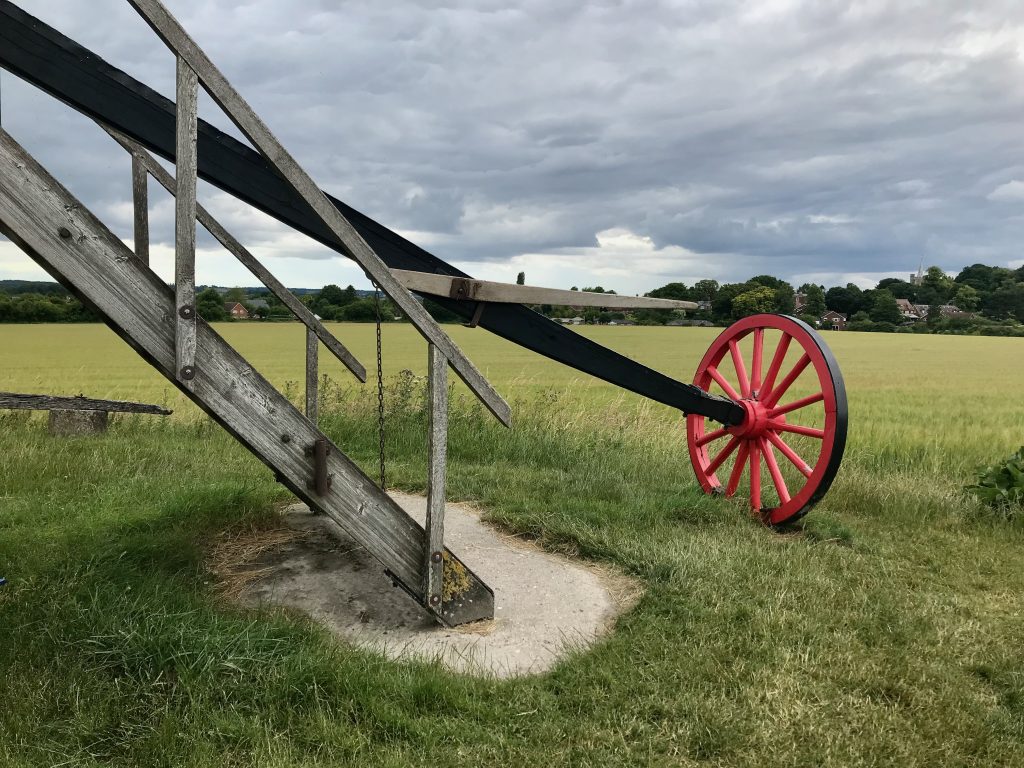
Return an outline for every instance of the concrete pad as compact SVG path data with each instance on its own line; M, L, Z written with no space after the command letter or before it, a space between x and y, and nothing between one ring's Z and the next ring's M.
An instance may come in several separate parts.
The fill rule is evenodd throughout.
M587 647L611 629L615 617L635 604L641 592L637 582L614 570L547 553L481 521L478 512L467 505L449 504L446 513L446 544L495 591L496 619L452 629L441 626L384 575L382 566L329 519L311 514L303 504L286 509L285 520L298 536L264 549L257 557L234 567L234 573L255 573L256 578L246 581L239 598L249 606L275 605L301 610L345 640L397 658L435 659L454 671L508 677L539 673L551 667L563 654ZM423 498L392 492L392 497L422 524L426 503Z

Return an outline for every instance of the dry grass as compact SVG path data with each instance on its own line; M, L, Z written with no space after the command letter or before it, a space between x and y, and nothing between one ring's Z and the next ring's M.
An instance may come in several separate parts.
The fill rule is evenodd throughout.
M249 527L243 530L226 531L218 535L210 545L205 560L205 566L215 579L217 593L224 599L238 601L249 587L274 572L275 566L258 564L263 556L308 537L311 532L284 527L270 528Z

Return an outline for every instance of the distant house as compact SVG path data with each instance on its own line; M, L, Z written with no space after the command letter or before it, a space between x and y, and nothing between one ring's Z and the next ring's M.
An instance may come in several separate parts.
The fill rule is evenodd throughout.
M807 303L807 295L804 293L795 293L795 301L794 312L797 314L801 314L806 307Z
M702 312L707 311L711 311L712 307L712 302L705 300L696 301L697 305L697 310Z
M974 316L974 313L964 311L954 305L940 305L939 310L942 317L961 318L969 318Z
M839 331L846 329L847 322L847 318L843 315L837 312L829 310L821 318L821 328Z
M954 305L941 305L938 307L941 317L956 318L969 318L974 317L974 313L964 311ZM913 305L917 313L919 318L926 318L930 311L929 305Z
M916 321L921 317L916 308L908 299L902 298L896 299L896 303L901 315L905 320Z
M235 319L249 319L249 313L241 303L235 302L225 302L224 307L229 316Z
M251 315L252 318L261 318L267 316L269 309L269 304L266 299L256 298L246 300L248 305L253 311Z

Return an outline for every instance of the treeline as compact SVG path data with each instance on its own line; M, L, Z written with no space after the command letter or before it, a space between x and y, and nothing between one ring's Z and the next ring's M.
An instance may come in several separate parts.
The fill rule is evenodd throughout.
M864 290L853 284L829 287L808 283L796 287L772 275L757 275L742 283L722 283L706 278L691 286L674 281L649 292L646 296L697 302L701 309L687 313L686 322L726 324L758 312L796 314L815 326L829 309L848 318L848 330L1024 335L1024 267L1016 269L973 264L952 277L933 265L918 280L882 279L874 288ZM57 283L0 282L0 322L15 323L95 322L100 320ZM402 321L401 311L381 292L378 304L371 293L330 284L317 291L303 292L299 297L315 314L328 321L374 322L379 314L383 322ZM266 289L231 288L225 292L209 286L197 295L198 312L209 321L230 320L227 305L236 302L244 305L252 318L267 321L293 319L290 311ZM671 310L635 310L628 312L540 304L533 309L551 318L581 318L584 322L601 324L610 322L658 325L681 321L681 313ZM461 322L465 319L427 299L423 304L438 322ZM901 312L896 299L906 299L927 318L915 323ZM615 290L586 286L583 291L614 294ZM522 285L526 277L521 273L516 281Z
M97 322L101 319L57 284L57 290L44 293L32 292L19 293L13 296L0 291L0 323L64 323Z
M241 288L233 288L223 293L212 287L203 290L197 296L197 307L201 316L209 322L232 320L226 305L237 302L246 309L252 319L273 321L294 319L293 313L270 291L247 291ZM297 298L323 320L353 322L375 322L377 315L377 305L373 296L364 296L351 285L343 289L331 283L317 292L304 293ZM398 312L385 295L380 293L380 311L382 323L394 321Z
M931 267L917 280L883 279L873 289L862 289L854 284L827 287L806 282L795 289L789 283L769 275L759 275L741 283L720 284L713 280L702 280L691 286L675 281L650 292L646 296L699 302L703 308L692 314L693 319L723 325L749 315L764 312L798 314L809 324L816 325L827 311L835 311L848 319L848 330L932 333L976 333L990 335L1024 335L1024 267L1012 269L974 263L952 278L939 267ZM640 324L663 324L675 316L671 310L636 312L631 319ZM923 320L915 322L901 312L897 299L905 299L920 310ZM797 311L797 294L801 294L801 306Z

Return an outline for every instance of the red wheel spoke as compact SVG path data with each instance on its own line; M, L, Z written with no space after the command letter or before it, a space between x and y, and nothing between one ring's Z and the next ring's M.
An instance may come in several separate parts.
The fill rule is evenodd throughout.
M820 392L819 393L802 398L783 406L779 406L771 409L769 413L769 418L774 418L780 415L794 411L823 400L824 398L824 393Z
M762 392L770 393L789 348L792 337L783 332L778 344L767 374L762 385Z
M783 432L788 432L818 439L824 439L825 434L824 430L815 428L772 421L769 426L775 430Z
M728 344L742 395L745 398L749 398L751 389L748 376L737 341L734 339L730 339Z
M757 442L750 442L749 459L750 481L750 495L751 505L753 509L758 511L762 508L761 495L760 451Z
M772 479L777 491L781 503L783 504L789 501L791 497L773 452L771 444L767 442L764 438L760 438L760 445Z
M709 366L706 371L717 384L721 387L728 397L734 400L738 400L742 399L741 397L727 380L722 375L715 366Z
M749 445L745 441L740 448L732 471L729 478L726 490L726 495L730 497L733 496L738 488L741 476L746 464L749 451Z
M804 353L797 363L778 386L771 390L767 397L761 399L769 406L774 406L804 370L811 362L809 355Z
M753 345L753 349L751 377L751 396L758 397L761 386L763 355L763 346L764 328L757 328L754 330Z
M721 451L709 465L706 471L707 476L714 474L717 470L732 453L736 449L740 442L738 438L733 437L723 450Z
M775 432L768 432L767 435L769 441L806 477L810 477L813 471L809 465Z
M729 434L727 428L721 428L705 434L695 442L697 446L701 447L728 434Z

